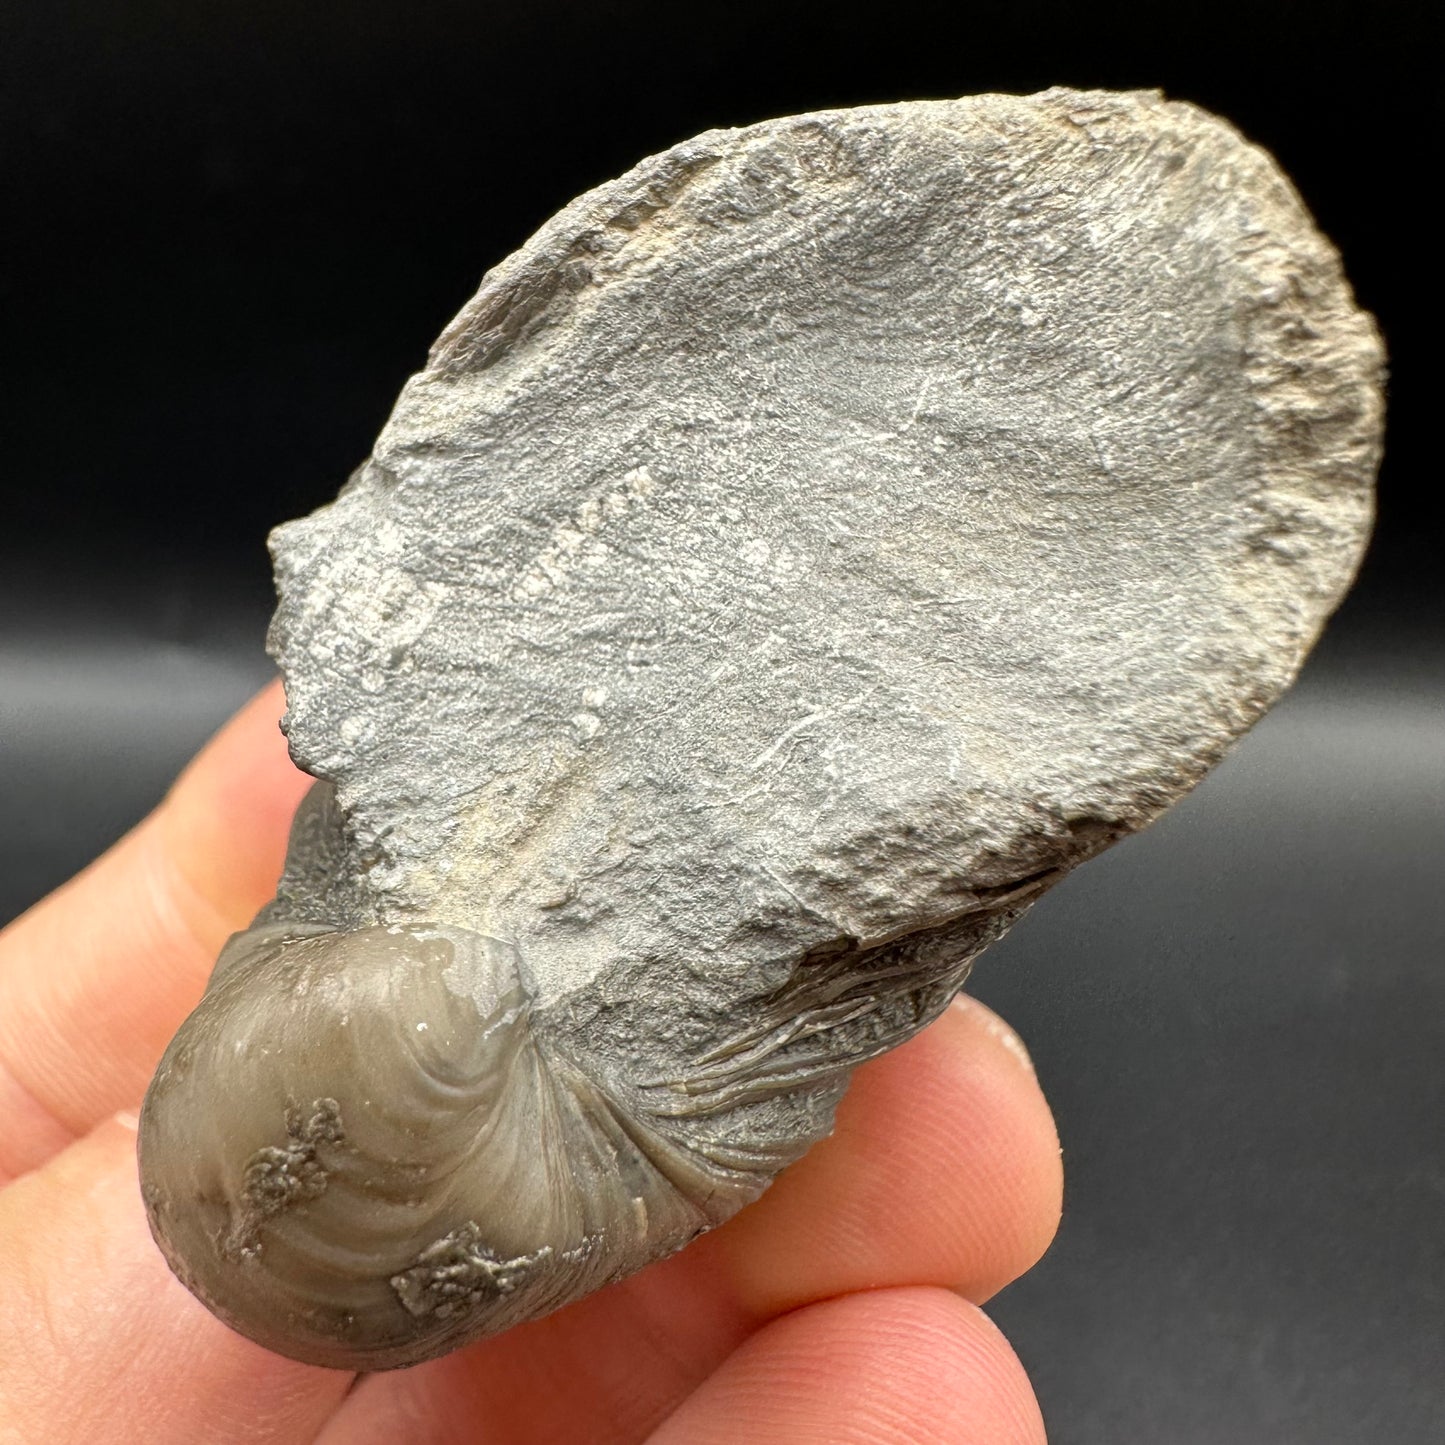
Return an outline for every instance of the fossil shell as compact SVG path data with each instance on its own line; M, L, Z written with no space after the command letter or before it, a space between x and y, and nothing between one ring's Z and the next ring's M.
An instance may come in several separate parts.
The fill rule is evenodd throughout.
M142 1173L153 1230L177 1274L224 1320L276 1350L322 1364L377 1368L411 1363L543 1313L662 1255L735 1212L823 1133L852 1067L913 1034L948 1002L975 955L1052 882L1185 792L1287 684L1359 559L1379 444L1381 347L1325 242L1270 159L1217 119L1154 95L1055 91L829 112L698 136L574 202L491 274L405 388L372 454L331 506L274 534L280 602L271 641L286 678L292 752L320 780L298 815L277 899L226 948L205 998L165 1055L141 1116Z

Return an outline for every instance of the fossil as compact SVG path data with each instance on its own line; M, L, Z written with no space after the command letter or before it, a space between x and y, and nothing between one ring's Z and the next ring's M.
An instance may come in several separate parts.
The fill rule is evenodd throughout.
M851 1070L928 1024L962 984L972 959L1064 872L1150 820L1193 784L1284 688L1351 577L1368 530L1381 418L1382 349L1328 245L1271 159L1214 116L1153 94L1057 91L831 111L698 136L577 199L489 275L404 389L372 453L331 504L273 534L280 603L269 641L286 680L292 755L318 781L299 811L276 899L224 949L204 998L165 1053L141 1115L141 1174L152 1230L174 1271L222 1320L300 1360L367 1370L410 1364L540 1315L664 1256L736 1212L827 1131Z

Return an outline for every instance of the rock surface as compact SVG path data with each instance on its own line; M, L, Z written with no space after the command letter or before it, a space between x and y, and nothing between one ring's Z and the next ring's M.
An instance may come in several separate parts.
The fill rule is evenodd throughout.
M1183 794L1283 689L1353 573L1367 532L1379 445L1381 348L1327 244L1272 161L1215 117L1155 95L1059 91L835 111L700 135L575 201L492 273L405 388L374 450L333 504L273 536L281 601L271 640L286 679L293 756L322 782L299 816L278 898L224 956L211 990L162 1063L142 1124L152 1225L178 1274L238 1329L299 1358L369 1367L410 1362L547 1310L667 1252L734 1211L823 1132L853 1064L903 1040L946 1004L975 955L1051 882ZM394 1090L414 1090L415 1117L366 1142ZM336 1031L354 1007L377 1034L362 1055ZM355 1245L339 1282L320 1238ZM454 1110L439 1160L427 1110Z

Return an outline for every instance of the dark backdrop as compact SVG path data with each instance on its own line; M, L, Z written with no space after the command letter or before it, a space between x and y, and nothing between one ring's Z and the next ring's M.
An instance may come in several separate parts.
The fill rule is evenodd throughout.
M1380 526L1360 581L1299 687L1205 786L1157 828L1080 872L980 965L976 990L1012 1016L1030 1042L1059 1114L1071 1179L1064 1229L1048 1261L994 1306L1036 1379L1056 1445L1437 1442L1445 1437L1445 935L1438 898L1445 834L1440 543L1425 498L1426 289L1436 246L1416 201L1439 146L1421 4L1296 0L895 3L375 0L304 4L294 0L0 0L0 911L20 910L134 820L203 735L268 672L260 644L270 593L262 540L269 524L326 500L366 450L399 385L486 269L574 194L696 130L821 106L1066 84L1157 87L1220 111L1273 150L1294 177L1388 336L1395 376Z

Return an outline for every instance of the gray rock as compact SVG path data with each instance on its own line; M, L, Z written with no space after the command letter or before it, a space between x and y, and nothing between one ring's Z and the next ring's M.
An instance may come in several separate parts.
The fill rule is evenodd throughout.
M316 1363L372 1368L412 1363L545 1312L669 1252L736 1211L824 1133L853 1066L906 1039L945 1007L977 953L1065 871L1151 819L1193 784L1285 687L1358 563L1379 447L1381 348L1327 244L1270 158L1209 114L1153 95L1054 91L828 112L699 136L578 199L492 272L408 384L373 451L333 504L274 533L280 600L271 642L286 678L292 754L319 782L300 812L278 897L224 952L209 992L164 1058L142 1115L142 1164L153 1229L177 1274L222 1318L273 1349Z

